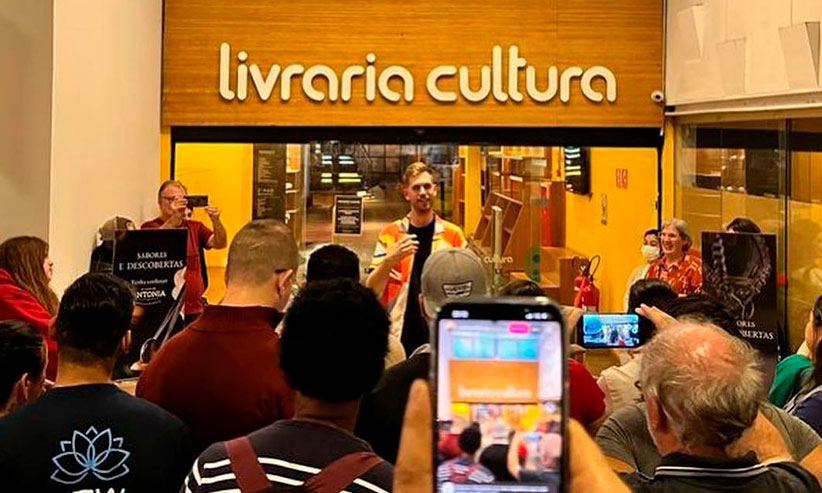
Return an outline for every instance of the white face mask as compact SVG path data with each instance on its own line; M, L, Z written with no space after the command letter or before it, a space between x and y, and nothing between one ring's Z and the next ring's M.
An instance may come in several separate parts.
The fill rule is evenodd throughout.
M643 245L641 249L642 255L646 258L647 262L651 262L657 259L660 255L659 248L649 245Z

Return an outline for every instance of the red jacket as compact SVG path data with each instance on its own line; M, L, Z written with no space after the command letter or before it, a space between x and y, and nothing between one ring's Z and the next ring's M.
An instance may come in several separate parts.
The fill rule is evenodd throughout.
M48 365L46 371L46 377L51 380L55 380L57 365L57 346L55 341L47 336L52 317L31 293L18 285L6 270L0 268L0 320L17 320L28 323L46 338L48 353Z

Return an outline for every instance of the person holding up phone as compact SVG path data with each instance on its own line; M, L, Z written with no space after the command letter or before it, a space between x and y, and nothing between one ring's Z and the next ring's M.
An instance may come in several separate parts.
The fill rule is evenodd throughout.
M141 229L160 228L186 228L188 232L186 271L185 280L186 281L184 310L186 326L203 313L203 303L202 299L205 289L201 258L203 249L222 249L228 247L227 232L220 219L220 208L208 203L206 198L205 210L211 220L213 230L198 221L188 219L187 212L190 208L187 198L187 189L179 180L168 180L162 183L158 192L158 204L160 211L160 216L142 224Z
M375 291L383 304L389 311L392 323L391 334L400 338L407 355L411 355L418 347L428 342L428 329L422 318L417 300L420 293L420 281L423 265L432 252L445 248L467 246L463 231L457 226L440 218L433 210L433 201L438 191L434 179L434 171L425 164L418 162L407 166L403 178L403 196L409 202L411 209L408 215L388 225L379 235L371 266L367 269L368 275L366 285Z

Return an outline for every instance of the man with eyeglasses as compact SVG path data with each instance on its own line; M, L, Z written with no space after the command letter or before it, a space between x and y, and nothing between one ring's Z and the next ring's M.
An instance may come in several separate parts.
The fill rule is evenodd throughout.
M423 265L431 253L444 248L465 247L466 241L462 230L456 225L442 219L433 212L433 201L438 191L434 179L434 171L425 164L419 162L408 165L403 176L403 195L412 208L407 215L384 228L379 235L372 262L368 270L366 285L374 290L391 315L391 335L399 337L407 355L411 355L418 347L428 342L428 329L419 308L420 282Z
M227 233L220 219L220 209L210 204L206 205L205 210L212 222L213 230L198 221L188 219L189 206L186 199L187 189L180 181L172 180L167 180L160 187L158 193L158 203L160 211L160 216L143 224L140 229L157 228L187 228L188 234L186 272L185 278L186 284L184 310L186 325L196 319L203 311L203 296L205 289L202 255L204 249L222 249L228 246Z

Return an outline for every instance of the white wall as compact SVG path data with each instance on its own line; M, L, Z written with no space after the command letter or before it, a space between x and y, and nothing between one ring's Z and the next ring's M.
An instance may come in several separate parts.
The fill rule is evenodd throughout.
M0 241L12 236L31 235L47 238L49 230L49 177L52 71L52 5L50 1L14 0L0 0Z
M666 98L669 105L724 100L731 98L803 93L821 90L819 71L810 83L797 82L796 73L814 73L812 58L819 64L819 41L814 42L816 50L814 57L806 57L795 44L783 49L784 33L780 36L780 29L822 20L822 0L668 0L667 20L666 75Z
M162 0L61 0L54 2L54 81L52 144L50 245L55 267L54 288L60 291L87 270L97 228L107 219L115 215L123 215L138 222L155 213L160 126L161 84Z

